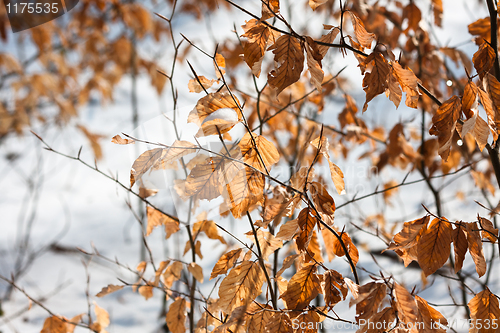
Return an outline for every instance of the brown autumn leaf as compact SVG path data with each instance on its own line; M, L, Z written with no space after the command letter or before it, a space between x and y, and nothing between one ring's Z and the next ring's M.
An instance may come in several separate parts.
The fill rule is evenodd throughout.
M185 322L186 320L186 303L187 303L185 299L181 297L177 297L173 303L170 306L166 315L166 322L169 330L173 333L184 333L186 330Z
M307 64L311 77L310 81L312 85L316 88L318 92L322 92L322 84L324 76L324 71L323 73L321 61L323 57L319 51L318 45L313 40L313 39L306 35L306 42L305 46L306 54L306 60Z
M386 295L386 285L383 283L379 283L371 282L359 287L358 292L358 296L350 302L350 305L356 305L356 321L360 323L360 320L369 320L378 310L382 302Z
M238 117L241 122L241 114L239 106L239 102L237 98L226 92L217 92L215 93L211 93L199 99L194 109L189 113L188 118L188 123L194 123L201 126L203 122L207 117L216 111L220 109L226 108L230 108L234 110Z
M256 19L252 19L242 26L245 32L242 36L248 39L243 43L244 59L247 64L250 68L252 72L256 77L260 76L262 61L267 48L270 44L275 42L279 35L279 33L271 29L266 25Z
M420 9L412 2L411 2L404 8L403 9L403 19L407 20L407 27L403 32L407 34L409 30L418 31L419 27L419 24L421 20L422 16Z
M274 55L274 60L277 67L268 74L268 82L276 91L276 97L287 87L299 80L303 69L304 60L303 47L300 41L295 37L288 35L281 35L269 49L273 51Z
M446 333L446 329L438 328L440 324L441 325L445 326L449 323L444 316L438 311L429 305L426 300L425 300L417 295L415 297L418 310L419 314L419 321L423 327L421 329L427 331L432 330L441 333Z
M478 225L475 221L471 223L466 223L465 225L467 233L467 238L468 248L471 255L475 264L477 273L478 273L479 277L483 276L486 272L486 261L484 255L484 251Z
M311 7L313 11L317 9L320 6L326 3L329 0L309 0L309 6Z
M431 275L444 265L448 259L450 254L450 247L452 239L452 228L450 223L444 218L440 219L436 218L431 221L429 226L422 235L417 244L418 258L418 262L426 276Z
M261 135L251 134L247 132L240 141L239 145L244 162L245 162L257 169L263 171L275 164L279 161L280 156L274 144Z
M203 283L204 279L204 277L202 267L197 264L193 262L187 266L187 268L188 270L199 283Z
M145 286L140 286L138 289L139 294L145 298L145 300L147 300L152 297L153 297L153 286L147 285L143 285Z
M232 159L239 159L241 156L238 146L230 150L229 155L230 159L217 155L213 157L208 157L203 163L199 163L192 169L185 182L184 194L187 196L196 196L197 199L204 199L211 200L216 198L224 192L224 187L238 178L238 174L242 169L242 164Z
M371 48L371 45L374 40L376 40L376 35L372 33L368 33L365 28L363 23L354 13L350 12L349 12L354 30L356 37L356 38L360 45L364 48Z
M180 230L179 226L179 222L157 210L147 205L147 227L146 236L149 236L154 228L161 225L165 226L166 238L167 239L173 234Z
M469 301L468 306L470 310L472 322L470 326L469 333L493 333L498 332L498 328L496 324L500 319L500 311L499 302L495 294L494 294L487 288L477 294ZM483 325L486 323L491 323L490 328Z
M410 222L405 222L403 228L399 233L395 235L393 240L394 242L389 245L388 249L391 250L405 248L407 249L416 246L418 241L422 234L425 230L430 218L428 215Z
M403 92L406 93L406 98L405 102L406 106L413 108L417 108L420 94L418 87L418 79L415 75L411 69L405 69L396 61L392 61L391 75L395 76ZM399 103L395 106L398 107ZM391 88L389 84L389 89Z
M119 135L115 135L112 139L111 142L117 144L123 145L130 144L134 144L135 142L135 140L126 138L125 139L123 138Z
M81 125L77 125L76 127L83 133L90 143L92 149L95 157L95 159L100 160L102 157L102 149L100 143L99 145L99 140L103 138L104 138L104 136L90 132L85 126Z
M462 98L462 110L465 115L467 119L471 118L471 110L473 109L477 109L479 98L478 100L479 89L473 81L469 80L465 86L464 88L464 92Z
M330 174L335 187L339 195L344 194L345 186L344 175L340 168L330 160L329 151L329 143L327 137L321 136L310 142L315 148L319 150L319 152L325 156L329 164ZM321 186L321 192L315 192L321 195L325 194L329 196L325 189ZM320 188L316 188L316 190L320 190ZM333 211L336 209L333 207Z
M221 54L217 53L215 56L214 63L214 68L217 79L221 79L222 77L225 73L226 64L225 59Z
M398 316L402 322L408 325L413 325L418 322L418 309L415 301L412 295L408 291L408 290L397 283L394 283L394 291L397 301Z
M130 178L131 188L135 183L135 182L140 180L142 176L152 168L161 158L163 154L164 149L160 148L156 148L151 150L148 150L140 155L134 162L131 169Z
M334 215L336 207L333 199L328 192L325 186L318 182L313 182L307 185L308 190L312 197L315 205L316 210L318 211L322 221L331 226L333 225L334 221ZM343 185L343 178L342 183Z
M211 86L217 81L212 79L208 79L204 76L198 76L197 79L190 79L188 83L189 92L199 93L211 87Z
M479 110L475 109L471 109L472 116L468 119L463 124L457 124L457 130L461 137L465 140L465 136L469 133L473 136L481 152L487 144L490 131L488 124L479 116Z
M370 333L378 333L381 331L376 328L377 323L385 323L385 327L393 327L394 323L396 319L396 315L392 307L386 307L381 310L373 315L364 325L360 325L359 333L365 332Z
M222 310L227 314L229 313L237 307L250 303L261 293L261 289L264 281L264 274L259 263L250 261L243 261L241 264L231 270L229 274L223 279L219 287L219 304Z
M371 67L371 72L365 72L363 80L363 89L366 94L366 98L365 102L363 106L363 113L367 110L369 102L376 96L385 92L388 87L388 81L390 73L390 67L388 63L385 59L379 52L373 52L363 60L362 65Z
M334 270L327 270L323 275L321 281L321 285L324 297L324 301L326 305L332 307L341 301L346 299L348 291L348 288L341 274Z
M483 78L483 85L484 89L488 94L483 93L481 89L479 91L482 103L488 116L488 123L494 130L494 134L499 134L500 130L500 83L491 73L486 73ZM496 124L493 127L492 124Z
M217 225L216 224L213 220L206 220L206 214L202 217L201 221L199 221L193 224L193 233L194 237L198 237L197 236L200 232L204 232L206 236L210 239L219 240L222 244L226 244L226 242L223 237L219 234ZM196 217L199 219L200 217L201 216Z
M109 315L107 311L100 307L94 301L94 312L96 316L96 321L94 322L90 325L91 329L92 329L101 333L106 333L105 328L109 326L110 322L109 317Z
M453 96L441 105L432 119L433 127L429 130L429 134L434 135L438 137L439 148L438 153L444 161L447 161L450 152L451 142L456 126L456 124L460 116L461 108L461 101L457 96Z
M483 42L479 48L474 54L472 59L474 67L481 78L492 68L495 60L495 52L489 43Z
M313 210L309 207L305 207L299 214L297 218L298 225L300 229L300 231L296 239L295 239L297 247L300 251L306 251L312 236L313 231L315 227L318 223L317 219L311 214L314 214Z
M113 285L111 284L107 286L102 288L102 289L97 295L96 293L96 297L102 297L106 295L110 294L116 291L123 289L123 286Z
M478 220L483 230L481 232L483 240L485 238L492 242L492 243L496 243L498 240L499 230L496 228L494 228L493 223L489 220L485 218L478 216Z
M288 333L293 332L292 322L289 316L286 312L273 312L267 323L265 328L267 333Z
M318 295L321 290L321 287L319 279L316 273L316 268L315 263L306 263L301 267L288 283L286 292L280 296L285 301L287 309L294 310L301 310L308 306L310 301L314 299Z
M267 261L269 260L269 256L277 250L283 247L283 242L269 232L260 229L256 231L258 240L262 254L262 258ZM255 238L252 232L252 234L246 236L253 242L256 243Z
M490 43L491 43L491 38L490 33L491 27L490 23L490 19L489 17L485 17L477 20L474 22L468 25L468 30L471 35L475 36L479 36L479 40L485 40Z
M468 247L464 224L461 221L454 230L452 235L453 239L454 246L455 262L454 268L456 273L461 270L465 257Z
M281 226L279 231L276 235L276 238L278 238L284 241L288 241L290 240L300 231L299 222L298 218L296 219L290 220Z
M52 316L45 319L44 324L40 333L67 333L67 326L65 322L63 320L56 316Z
M249 306L247 313L249 313L246 326L248 327L247 333L266 333L266 325L271 318L274 311L265 311L268 310L273 310L271 306L258 303L254 303Z
M301 254L294 254L287 256L283 261L282 266L276 274L276 278L277 277L281 276L282 273L291 266L300 255Z
M348 253L352 260L354 265L356 265L359 260L359 253L357 249L347 232L343 232L342 231L341 236L342 241L347 249ZM345 255L345 252L340 241L337 237L333 236L333 248L335 255L339 256L340 257Z
M337 27L325 26L324 24L325 29L330 30L326 35L322 35L322 37L318 40L325 43L333 43L333 42L340 31L341 30ZM323 45L319 45L318 43L318 50L321 56L324 58L330 48L329 46Z
M183 267L183 266L182 262L176 261L174 261L168 266L162 276L167 287L170 288L174 282L180 279Z
M262 3L262 16L261 20L266 20L273 17L277 14L279 13L280 8L280 4L279 0L263 0Z

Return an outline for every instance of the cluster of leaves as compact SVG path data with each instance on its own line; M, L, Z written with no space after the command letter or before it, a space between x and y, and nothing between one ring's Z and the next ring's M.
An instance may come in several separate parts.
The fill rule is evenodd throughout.
M317 324L327 319L343 321L332 309L351 294L360 332L386 332L385 328L371 327L366 322L395 324L398 332L444 332L447 321L444 316L413 290L409 291L397 277L371 273L363 281L358 274L358 264L363 253L353 234L334 217L338 208L333 198L345 192L344 174L331 158L342 154L349 157L353 147L368 143L362 156L380 171L388 166L420 174L434 197L437 215L428 215L405 224L399 233L387 228L384 215L366 219L366 227L382 240L393 239L387 250L394 250L407 266L415 260L423 272L423 279L449 270L446 264L449 259L461 291L464 311L474 320L500 319L498 297L479 279L491 273L483 250L485 243L498 243L498 230L493 222L479 216L476 222L453 222L441 216L440 192L433 186L432 177L443 177L454 169L467 168L488 202L488 191L495 192L491 179L500 173L497 142L500 129L500 70L497 52L497 11L492 1L487 0L491 16L468 25L479 48L471 60L457 48L435 46L423 24L421 9L413 2L394 1L394 7L354 3L334 9L334 1L310 0L307 4L315 11L327 11L341 23L323 26L327 33L316 39L306 32L299 34L281 12L279 0L263 0L260 16L228 0L226 2L253 17L242 26L243 32L231 48L227 42L211 55L199 49L212 60L215 71L211 78L194 74L187 88L193 93L205 93L188 116L188 122L200 127L193 141L180 140L143 152L133 163L130 175L130 189L137 184L138 194L147 204L147 237L156 227L164 226L167 239L180 233L183 224L188 236L183 255L192 254L189 263L178 258L165 260L158 265L144 261L137 267L138 281L129 285L148 300L157 288L172 300L165 316L170 331L181 333L189 327L191 332L287 332L317 331ZM399 122L391 128L369 128L358 113L356 102L344 89L346 82L336 74L325 73L325 64L333 49L354 53L363 77L362 87L366 94L362 112L366 111L377 96L384 94L398 108L405 94L405 106L422 116L421 133L411 132L407 123ZM180 198L189 204L188 216L195 215L202 201L217 202L220 216L229 217L241 224L248 219L250 245L239 235L234 235L204 213L197 215L196 222L184 221L150 203L157 190L146 187L143 178L153 171L183 168L185 177L176 181L175 190ZM196 297L198 284L208 280L197 260L203 258L200 237L206 237L227 247L211 270L210 278L218 288L218 297ZM330 96L335 94L343 95L345 107L338 115L339 127L327 125L318 120ZM240 52L250 80L255 84L255 93L246 92L233 75L241 62ZM328 266L337 257L345 258L355 282ZM388 182L368 196L382 193L387 203L397 187L405 185L406 177L402 183ZM199 144L197 137L217 137L222 145L220 152L210 150ZM479 278L461 274L467 250L471 255ZM441 26L442 2L430 1L435 25ZM445 59L464 66L465 77L456 78ZM112 140L117 144L150 143L136 138L116 136ZM482 171L476 168L477 162L487 159L482 153L487 148L491 162ZM330 176L316 174L313 167L327 163ZM281 165L290 166L293 172L276 176L273 172ZM125 287L109 285L97 295L102 296ZM263 71L267 74L265 85L259 89L258 79ZM476 294L466 281L474 281L482 290ZM303 78L304 62L310 77ZM279 130L287 133L285 140L279 137ZM270 66L266 61L266 54L274 60ZM353 198L341 206L363 199ZM489 205L494 216L499 209ZM312 116L306 113L307 108L313 108ZM476 332L478 325L472 325L471 332ZM426 138L427 133L438 138Z

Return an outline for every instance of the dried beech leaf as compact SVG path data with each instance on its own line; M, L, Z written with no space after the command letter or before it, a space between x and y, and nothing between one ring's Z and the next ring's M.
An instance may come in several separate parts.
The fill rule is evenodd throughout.
M349 12L356 37L360 45L364 48L371 48L371 45L374 40L376 40L376 35L372 33L368 33L365 28L363 23L362 22L354 13L350 12Z
M500 320L500 310L498 298L487 288L479 293L469 301L468 306L470 310L472 321L470 325L469 333L496 333L498 330L495 324ZM489 328L484 327L484 325L478 325L481 323L492 323Z
M149 236L154 228L161 225L165 226L166 238L167 239L173 234L180 230L179 226L179 222L166 215L159 211L147 205L147 227L146 236Z
M271 71L268 76L268 82L276 91L276 96L278 96L285 88L298 81L303 70L304 56L301 42L296 38L289 35L284 35L279 37L273 45L268 49L273 51L274 55L274 60L276 65L276 69Z
M173 303L169 307L166 317L166 322L169 330L173 333L184 333L186 330L185 321L186 323L186 300L178 296Z
M463 223L460 223L457 228L453 230L453 235L452 233L454 246L455 262L455 268L454 266L455 272L460 271L463 265L463 261L464 261L468 246L467 241L466 235L464 229L465 229Z
M495 60L495 52L491 46L487 42L482 43L477 52L475 52L472 59L473 61L474 67L481 78L492 68Z
M205 76L198 76L198 78L192 79L189 80L188 87L190 92L199 93L211 87L216 81L216 80L211 79L211 80L206 78Z
M286 303L286 308L288 309L301 310L308 306L310 301L314 299L318 295L321 290L320 282L316 273L315 263L305 263L289 281L286 292L280 296Z
M242 26L245 32L242 36L247 38L247 41L243 43L244 57L245 61L252 71L252 74L258 77L260 76L262 61L267 48L269 44L274 43L279 36L279 33L271 29L266 25L256 19L252 19Z
M450 253L450 247L452 239L452 228L450 223L444 218L439 219L435 218L431 222L429 226L422 235L417 244L418 258L419 264L426 276L434 273L445 264L449 257Z
M116 291L123 289L123 286L113 285L111 284L107 286L102 288L102 289L97 295L96 293L96 297L102 297L106 295L110 294Z
M479 277L483 276L486 272L486 261L484 255L484 251L480 234L479 229L476 222L471 223L465 223L467 234L467 240L469 251L472 257L475 264L477 273L478 273Z
M365 66L371 65L371 71L365 73L363 80L363 89L366 94L366 99L363 108L363 112L367 111L368 104L374 97L385 92L388 87L388 80L390 72L390 67L388 63L385 59L381 54L377 52L372 52L369 56L365 58L362 64Z
M456 124L460 116L461 108L461 101L457 96L453 96L439 107L432 119L433 126L429 131L430 134L438 137L439 147L438 153L444 161L448 160L451 145L451 141L455 130Z
M188 270L195 278L199 283L203 283L204 279L204 277L202 267L197 264L193 262L187 266Z
M111 142L117 144L123 145L130 144L134 144L135 142L135 140L126 138L125 139L123 138L119 135L115 135L112 139Z

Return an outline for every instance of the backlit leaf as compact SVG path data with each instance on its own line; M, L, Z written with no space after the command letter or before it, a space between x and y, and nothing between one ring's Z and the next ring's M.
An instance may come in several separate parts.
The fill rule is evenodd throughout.
M433 126L429 131L430 134L438 137L439 148L438 152L444 161L447 161L449 155L452 139L456 126L456 124L460 116L461 108L461 101L457 96L453 96L439 107L432 119Z
M287 87L299 80L303 69L304 59L303 48L300 41L295 37L288 35L284 35L279 37L273 45L268 49L273 51L274 55L274 60L276 65L276 69L271 71L268 76L268 82L276 91L276 95L278 95Z
M376 38L375 34L367 32L362 22L354 13L350 12L349 12L356 37L360 45L364 48L371 48L371 46L372 42L377 39Z
M479 332L484 333L493 333L498 331L498 326L494 324L500 320L500 311L498 298L487 288L479 293L469 301L468 306L470 310L472 322L470 326L469 333L475 333ZM481 323L488 323L486 322L492 323L488 328L483 325L478 325Z
M173 333L184 333L186 330L185 322L186 320L186 300L178 296L173 303L169 307L166 317L166 322L169 330Z
M252 19L242 26L245 32L242 36L247 38L247 41L243 43L244 57L245 61L252 71L252 74L258 77L260 76L262 61L268 45L275 42L279 35L279 33L271 29L266 25L255 19Z
M232 268L235 262L237 261L241 254L242 250L241 248L233 250L232 250L222 255L221 257L214 266L211 273L210 280L219 275L224 274L231 268Z
M431 221L429 226L422 235L418 242L417 248L418 252L418 260L419 264L426 276L434 273L445 264L449 257L450 253L450 248L452 237L452 228L450 223L446 219L442 218L440 219L436 218Z
M286 309L301 310L308 306L310 301L314 299L318 295L321 290L320 282L316 273L316 268L314 263L305 263L290 280L285 293L280 296L286 303Z
M467 233L467 240L469 251L472 257L475 264L477 273L478 273L479 277L483 276L486 272L486 261L484 255L484 251L480 234L479 229L476 222L475 222L465 224Z

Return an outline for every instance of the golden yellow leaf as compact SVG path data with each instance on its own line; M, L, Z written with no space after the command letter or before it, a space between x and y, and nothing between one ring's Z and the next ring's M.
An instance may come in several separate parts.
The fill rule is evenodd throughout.
M354 13L350 12L349 12L356 37L358 41L363 48L371 48L371 46L372 42L377 39L376 38L375 34L367 32L362 22Z
M480 292L473 298L469 301L468 306L470 310L472 322L470 326L469 333L493 333L498 332L498 328L496 324L500 319L500 311L499 302L495 294L494 294L487 288ZM489 329L484 324L490 322Z
M302 46L298 39L289 35L284 35L279 37L273 45L268 49L273 51L274 55L274 60L278 67L270 72L268 76L268 82L276 91L276 96L278 96L285 88L298 81L303 70L304 56Z
M356 265L359 260L359 253L357 249L347 232L342 232L341 234L341 238L348 251L348 253L352 260L354 265ZM340 257L345 255L345 252L342 246L340 241L334 235L333 240L333 249L335 254Z
M189 92L199 93L205 90L203 88L207 89L211 87L216 81L216 80L211 79L211 80L206 78L205 76L198 76L197 79L190 79L188 83L188 86Z
M149 236L154 228L161 225L165 226L166 238L167 239L173 234L180 230L179 226L179 222L166 215L159 211L147 205L147 227L146 236Z
M479 277L483 276L486 272L486 261L484 255L484 251L480 234L479 229L476 222L466 223L465 225L467 233L467 238L468 248L471 255L475 264L477 273L478 273Z
M97 295L96 293L96 297L102 297L106 295L110 294L116 291L123 289L123 286L113 285L111 284L107 286L102 288L102 289Z
M242 250L241 248L233 250L232 250L222 255L221 257L214 266L211 273L210 280L219 275L224 274L231 268L232 268L235 262L237 261L241 254Z
M162 275L164 271L167 267L170 262L170 260L165 260L167 261L161 261L156 271L155 272L155 279L153 283L153 285L157 287L159 283L161 275Z
M450 152L451 142L456 126L456 124L460 116L461 108L461 101L457 96L453 96L441 105L432 119L433 126L429 131L430 134L438 137L439 148L438 153L444 161L447 161Z
M313 261L319 263L323 263L324 261L322 254L321 245L320 247L319 241L316 230L313 230L310 241L308 245L307 250L304 257L306 262L311 261Z
M163 279L167 288L170 288L174 282L180 279L183 267L182 263L178 261L174 261L173 263L169 265L163 274Z
M266 325L271 319L273 312L269 311L266 311L266 309L271 310L273 309L269 306L270 305L266 306L262 304L255 304L255 303L250 306L253 308L248 310L256 312L249 314L249 318L247 320L248 333L266 333Z
M318 295L321 290L320 282L316 272L315 263L305 263L290 280L288 283L286 292L280 296L286 303L286 308L292 310L301 310L308 306L310 301L314 299Z
M275 42L279 35L279 33L271 29L266 25L256 19L252 19L242 26L245 32L242 36L247 38L247 41L243 43L244 59L247 64L252 70L252 74L258 77L260 76L262 61L268 45Z
M331 231L326 228L322 228L321 231L326 252L328 257L328 261L331 261L336 257L334 247L335 242L334 239L335 237Z
M338 194L342 194L345 189L344 177L343 173L339 167L332 162L331 162L329 154L329 143L327 137L321 136L310 142L314 147L320 151L320 153L324 155L327 159L329 164L330 174L333 182ZM319 187L317 186L316 190L320 191L318 195L323 195L330 196L323 187ZM332 198L333 208L333 213L335 209L335 206ZM331 222L333 223L333 218Z
M417 244L418 258L418 262L425 274L427 276L434 273L445 264L449 257L450 253L450 248L452 237L452 228L450 223L444 218L440 219L436 218L431 221L429 226L422 235Z
M247 304L255 299L263 291L261 290L264 280L264 275L258 262L245 261L231 270L229 274L224 278L219 287L219 303L222 310L227 314L237 307Z
M203 256L201 250L201 243L198 239L195 244L195 248L194 251L197 256L201 259L203 259ZM189 240L185 242L186 243L183 254L184 256L188 251L192 250L191 243Z
M193 262L187 266L188 270L195 278L199 283L203 283L204 279L204 277L202 267L197 264Z
M186 330L185 322L186 320L186 300L178 296L170 306L166 315L166 322L169 330L174 333L184 333Z
M125 139L120 136L121 135L116 135L112 138L111 142L117 144L123 145L130 144L134 144L135 142L136 141L131 139L125 138Z

